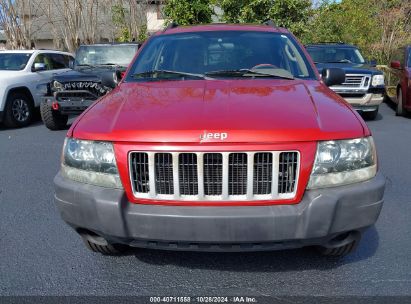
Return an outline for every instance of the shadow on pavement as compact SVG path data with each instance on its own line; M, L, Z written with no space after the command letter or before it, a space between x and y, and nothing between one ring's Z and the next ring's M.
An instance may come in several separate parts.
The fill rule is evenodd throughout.
M325 270L334 268L364 260L374 255L378 247L379 239L377 231L373 226L363 234L362 241L355 252L345 257L340 258L332 257L325 257L320 255L312 248L306 248L290 250L263 252L231 253L184 252L180 251L165 251L146 249L136 249L131 251L129 255L133 255L140 261L148 264L160 266L171 265L193 269L202 269L226 271L255 272L274 272L299 271L312 269Z

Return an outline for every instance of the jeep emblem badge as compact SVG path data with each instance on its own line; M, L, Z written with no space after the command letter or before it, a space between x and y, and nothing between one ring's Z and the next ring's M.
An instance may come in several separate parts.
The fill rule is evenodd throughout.
M201 142L209 140L218 140L223 141L228 138L228 133L222 132L208 132L204 131L204 133L200 135L200 142Z

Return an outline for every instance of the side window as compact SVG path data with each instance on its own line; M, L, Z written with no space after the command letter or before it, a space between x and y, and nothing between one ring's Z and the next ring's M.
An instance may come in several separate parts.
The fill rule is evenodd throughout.
M411 69L411 48L409 49L408 50L408 67L410 67Z
M65 59L66 64L67 62L67 67L70 68L70 62L74 63L75 60L74 57L67 55L63 55Z
M38 54L35 59L33 63L33 68L35 63L41 63L45 64L46 68L46 70L52 70L50 62L47 57L46 54L42 53L43 54Z
M55 70L68 68L69 64L68 60L67 59L65 55L52 53L50 54L46 54L46 58L49 62L52 70Z

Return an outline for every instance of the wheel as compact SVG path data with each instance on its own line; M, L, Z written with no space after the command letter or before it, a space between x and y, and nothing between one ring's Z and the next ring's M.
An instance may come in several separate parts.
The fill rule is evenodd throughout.
M116 244L111 244L109 243L105 240L101 238L97 237L82 236L82 238L85 244L88 249L94 252L100 253L104 255L120 255L127 251L128 247L124 245ZM102 240L103 241L98 241L98 243L93 240L97 238Z
M363 112L363 115L364 119L369 120L375 120L377 118L378 114L378 107L376 110L372 111Z
M5 110L4 123L7 127L14 128L24 127L30 124L33 118L34 112L34 108L32 100L30 96L23 92L11 92L7 98Z
M66 128L68 119L68 115L64 115L62 114L58 111L53 110L51 106L46 103L48 102L42 102L40 106L40 112L42 120L47 128L51 130L61 130Z
M403 98L402 89L400 88L398 89L397 98L396 115L399 116L403 116L405 115L405 111L403 105Z
M349 243L343 242L343 245L339 246L326 247L322 246L318 246L317 249L319 253L325 256L329 256L340 257L347 255L355 251L361 239L361 235L359 233L356 238L355 236Z

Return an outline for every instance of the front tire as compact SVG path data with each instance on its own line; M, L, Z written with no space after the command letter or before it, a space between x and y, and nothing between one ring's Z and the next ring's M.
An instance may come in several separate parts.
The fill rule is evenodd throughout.
M342 257L347 255L355 251L357 248L360 242L361 238L361 233L358 232L348 236L345 235L341 237L346 237L346 239L341 241L336 241L341 245L338 245L338 243L335 243L330 246L317 246L317 251L324 256L338 257Z
M377 109L373 111L363 112L363 118L366 120L375 120L377 118L378 114L378 107Z
M96 236L92 236L82 235L82 238L84 242L86 247L90 250L94 252L103 254L104 255L120 255L124 253L128 250L128 247L124 245L118 244L111 244L102 238ZM97 239L97 242L94 240Z
M34 108L33 103L30 97L26 93L22 92L11 92L7 98L5 110L4 123L7 127L12 128L19 128L27 126L32 122L34 114Z
M51 106L46 103L48 102L42 102L40 106L40 112L42 120L46 127L51 130L61 130L66 128L67 126L68 119L68 115L64 115L62 114L58 111L53 110Z

